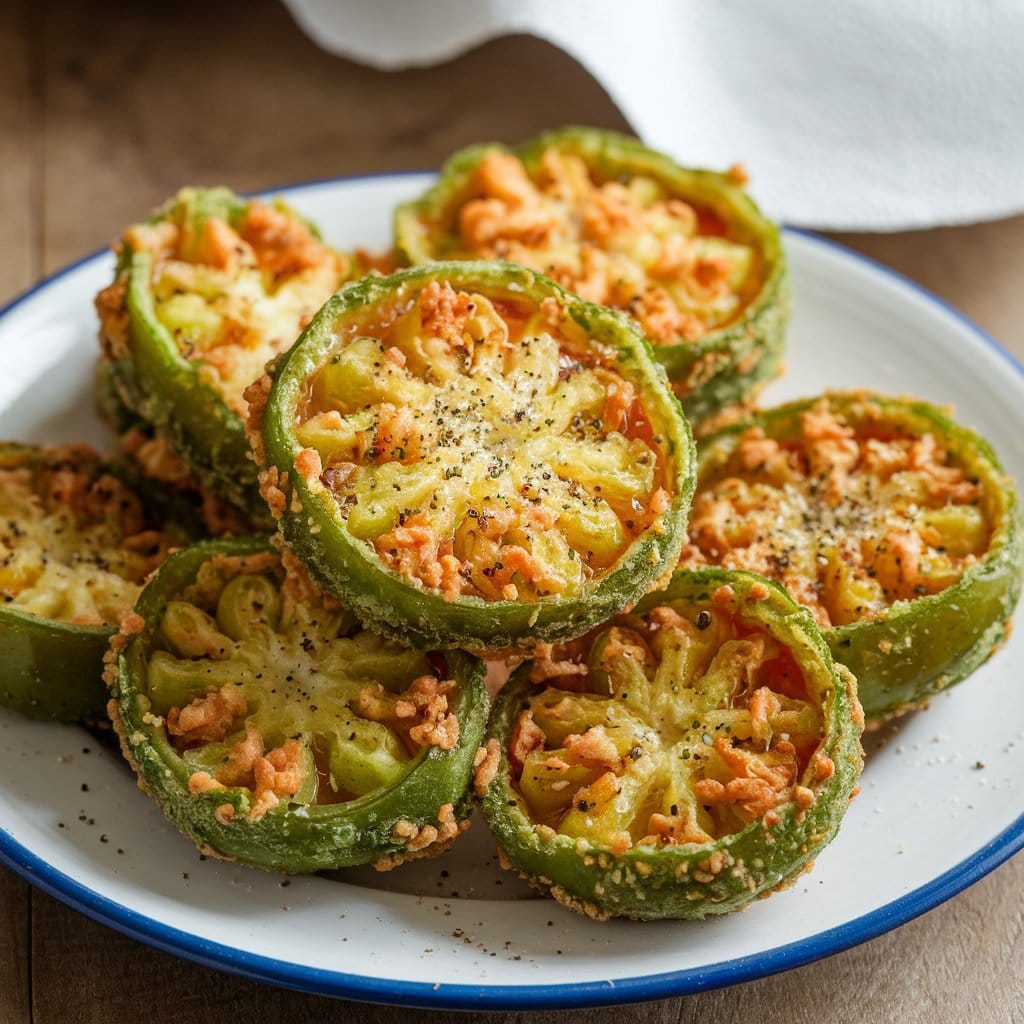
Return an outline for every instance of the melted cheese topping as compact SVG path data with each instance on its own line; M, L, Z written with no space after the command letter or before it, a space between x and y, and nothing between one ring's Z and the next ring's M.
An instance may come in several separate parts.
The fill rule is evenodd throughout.
M352 534L372 546L385 564L408 582L441 592L449 601L468 594L491 600L536 600L550 594L572 595L611 568L633 541L669 507L662 454L633 385L613 368L614 354L585 336L552 298L534 312L432 281L417 295L403 298L372 322L348 325L327 365L312 379L297 435L307 448L296 462L300 474L332 492Z
M168 330L185 358L202 364L208 382L219 391L228 407L243 417L247 411L241 392L261 374L268 359L290 347L315 313L346 278L348 260L319 241L307 224L293 213L258 200L248 200L241 215L231 223L219 217L190 218L186 201L180 200L169 217L152 224L137 225L126 232L125 241L135 251L150 249L154 255L152 286L157 318Z
M122 615L132 607L148 574L165 559L172 541L168 535L148 528L140 500L114 477L100 472L99 456L89 449L46 449L36 462L36 452L21 459L5 457L0 473L0 594L5 605L49 619L75 624L116 626Z
M471 196L450 214L453 221L436 229L437 258L503 258L538 269L587 300L627 311L641 324L647 337L657 345L696 341L708 332L736 321L763 284L763 270L757 249L730 235L729 227L714 214L671 194L652 177L636 175L624 180L602 181L578 156L551 147L544 152L533 174L514 156L496 148L486 151L469 185Z
M642 616L621 616L589 641L563 650L555 661L534 663L532 679L549 681L548 688L532 697L513 731L508 752L514 780L536 824L622 852L637 844L661 846L712 842L759 818L773 825L783 804L794 803L804 810L815 802L814 787L834 772L834 764L818 750L823 733L822 701L810 687L789 651L758 625L739 619L716 599L717 607L697 609L682 602L663 604Z
M893 602L940 592L953 584L988 551L991 532L981 487L933 433L914 434L878 414L854 425L824 400L801 415L798 436L781 442L765 435L759 427L745 431L731 450L713 458L703 469L690 520L690 544L682 559L683 565L708 564L747 569L777 580L827 628L882 616Z

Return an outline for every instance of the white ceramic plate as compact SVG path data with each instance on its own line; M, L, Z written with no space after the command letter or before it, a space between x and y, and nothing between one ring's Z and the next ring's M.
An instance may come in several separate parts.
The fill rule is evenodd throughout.
M594 923L536 896L497 866L481 822L444 857L381 876L365 869L333 877L282 877L201 858L139 790L124 765L83 731L0 715L0 859L47 892L129 935L184 957L281 985L375 1001L478 1009L580 1006L658 998L751 979L834 953L897 926L962 890L1024 845L1024 707L1014 666L1024 658L1024 630L1018 630L1006 648L966 682L873 742L862 788L837 839L796 886L739 914L703 923ZM1010 357L960 316L906 281L818 238L787 233L795 297L786 376L766 393L766 403L837 387L863 386L955 404L959 418L992 439L1013 476L1024 480L1024 372ZM0 316L0 437L52 442L83 439L110 444L92 411L91 376L96 350L92 297L111 277L112 259L100 254L67 269L18 300ZM391 207L429 184L424 174L319 183L285 190L289 201L318 222L335 245L383 247L389 240Z

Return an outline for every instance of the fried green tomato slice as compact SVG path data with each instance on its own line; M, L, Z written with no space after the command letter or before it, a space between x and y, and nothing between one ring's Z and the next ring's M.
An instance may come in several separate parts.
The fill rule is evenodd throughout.
M411 645L491 650L578 635L644 594L676 561L683 542L695 461L689 425L643 338L620 315L585 302L524 267L479 262L428 265L385 278L369 277L334 296L272 372L250 390L250 428L264 492L287 540L319 583L350 606L368 626Z
M988 443L925 402L860 393L836 393L771 409L709 438L701 449L699 483L683 565L712 564L752 570L773 578L813 612L836 658L854 671L867 719L877 722L923 704L928 697L967 677L1004 641L1020 591L1022 556L1020 514L1014 490Z
M106 675L113 695L108 708L128 760L170 820L206 852L269 869L300 873L370 863L385 871L408 858L440 854L468 825L470 775L488 713L483 662L459 651L437 655L411 650L361 629L352 615L310 583L302 568L258 538L204 542L174 554L147 586L112 645Z
M742 187L746 177L738 167L725 174L685 168L631 138L581 127L549 132L513 150L497 144L473 146L454 155L443 168L438 183L417 201L398 208L395 224L397 246L413 264L440 259L501 258L539 270L589 301L625 311L641 325L698 431L703 420L727 416L778 374L789 310L785 259L778 228L764 217Z
M244 430L244 388L262 374L266 361L291 345L319 307L349 275L350 259L322 243L313 227L282 203L240 198L225 188L184 190L144 222L128 228L120 243L116 280L97 296L102 358L112 364L108 375L123 405L164 434L206 488L248 513L262 509Z
M0 703L33 717L72 721L103 716L105 703L102 669L103 654L123 614L131 609L148 574L162 562L173 544L182 542L181 531L155 521L139 498L90 447L80 446L46 448L11 443L0 445Z
M474 781L487 819L510 866L562 903L596 918L700 918L743 908L754 898L791 884L836 833L863 767L859 739L864 724L851 674L834 663L812 617L775 584L748 573L706 570L677 573L664 592L655 593L588 636L518 668L496 701Z

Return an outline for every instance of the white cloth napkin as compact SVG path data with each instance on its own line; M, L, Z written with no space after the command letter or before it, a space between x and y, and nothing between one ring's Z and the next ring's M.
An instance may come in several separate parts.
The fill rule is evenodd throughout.
M599 80L643 140L689 165L722 168L741 161L752 175L752 191L770 214L793 224L839 229L891 230L989 219L1024 211L1024 2L1013 0L718 0L379 0L363 3L328 0L284 0L299 24L327 51L389 71L443 61L498 35L524 32L547 39L573 56Z

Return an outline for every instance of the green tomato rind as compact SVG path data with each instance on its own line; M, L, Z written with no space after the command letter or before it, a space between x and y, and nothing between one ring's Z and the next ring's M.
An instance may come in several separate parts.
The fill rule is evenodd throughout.
M109 382L99 397L101 414L115 423L123 420L126 412L133 413L167 435L178 452L203 486L254 519L257 526L269 528L271 523L259 495L255 469L250 456L244 419L227 406L221 394L204 375L201 365L184 357L170 332L157 316L152 291L152 254L145 250L137 251L125 244L118 259L117 274L126 277L126 306L129 317L130 357L110 360ZM225 188L189 189L188 201L205 214L235 222L246 213L246 201ZM155 212L145 223L154 224L173 216L183 199L179 197ZM318 237L316 227L304 221Z
M283 803L256 821L248 821L249 797L245 790L230 788L192 796L187 789L192 770L170 745L163 729L145 721L150 702L141 690L148 658L165 606L194 581L203 563L217 555L245 555L268 551L268 540L261 538L203 542L173 554L144 590L135 608L146 624L140 633L133 635L107 670L112 696L108 708L126 756L139 776L140 785L153 796L172 823L208 853L267 869L296 874L390 860L388 867L411 855L393 830L401 822L437 826L439 808L451 803L457 823L466 821L471 804L470 781L474 759L483 734L489 703L484 681L485 664L460 650L446 653L449 676L460 684L452 708L460 723L459 739L451 751L429 746L410 762L404 775L396 784L344 803L289 808ZM234 820L221 821L215 811L226 803L235 808Z
M103 718L107 692L102 680L103 658L114 630L105 626L83 626L46 619L8 607L0 608L0 704L32 718L69 722Z
M395 211L394 230L397 250L413 265L440 258L430 239L430 226L446 222L468 196L473 173L486 152L494 147L518 157L530 172L546 149L553 146L578 156L602 176L615 179L641 174L651 177L675 195L715 211L729 224L739 225L747 242L758 247L764 261L764 282L739 319L692 342L653 346L655 358L662 364L698 434L702 422L737 405L749 403L760 389L780 373L790 310L790 285L780 228L765 217L748 193L725 173L684 167L628 136L590 128L569 127L545 133L515 148L497 144L475 144L454 154L441 169L439 180L420 199L400 205Z
M846 414L865 399L880 407L885 418L907 426L912 432L936 434L983 485L994 526L988 552L953 585L938 593L893 603L884 617L826 629L823 633L835 659L848 667L858 680L858 691L868 723L876 724L923 705L929 698L967 678L1005 642L1020 594L1024 549L1024 525L1013 481L1006 475L993 448L983 437L959 424L937 406L921 401L852 393L828 393L829 406ZM819 396L770 409L723 429L702 442L699 454L699 475L729 450L743 431L752 426L761 426L769 437L778 439L798 432L800 414L821 400Z
M835 663L810 613L795 603L781 587L751 573L711 569L676 572L666 590L645 596L632 613L640 615L667 601L688 601L698 607L711 606L711 595L723 584L733 588L738 614L759 622L792 651L801 667L831 681L824 708L825 734L820 749L834 762L835 772L826 782L811 784L817 800L802 816L792 803L778 807L779 822L771 827L756 819L739 832L710 843L661 847L635 845L623 855L594 843L581 850L577 839L538 827L530 820L523 799L512 784L507 748L518 717L535 685L529 681L530 662L519 667L495 700L486 735L500 747L500 766L482 799L482 812L512 866L535 886L566 905L596 918L625 917L640 920L697 919L741 909L757 897L790 886L835 835L854 792L864 762L860 744L863 722L852 674ZM723 855L725 867L715 873L707 870L715 853ZM750 589L769 591L767 598L754 598Z
M583 301L537 273L512 263L478 262L428 264L387 277L371 276L342 289L326 303L292 348L269 371L273 382L262 426L267 465L278 470L285 499L279 525L284 536L319 584L352 608L369 628L414 647L493 650L578 636L645 594L677 559L686 533L686 521L694 486L695 448L690 427L669 387L663 369L652 359L650 345L621 314ZM598 584L574 599L544 598L538 601L488 601L467 595L451 602L438 593L415 587L385 567L370 546L354 538L325 487L312 487L295 468L295 458L303 448L295 433L296 416L305 381L320 368L335 343L334 329L339 320L387 299L397 288L445 279L458 288L475 288L487 294L505 294L518 300L555 297L585 331L619 352L617 369L638 388L654 425L668 438L671 503L663 518L665 533L642 533Z
M156 317L150 285L152 259L148 252L136 252L129 255L127 302L130 318L132 357L129 366L118 366L115 370L125 404L143 418L168 434L173 444L203 485L246 512L260 508L255 468L249 457L244 421L224 404L223 398L181 354L172 336Z

